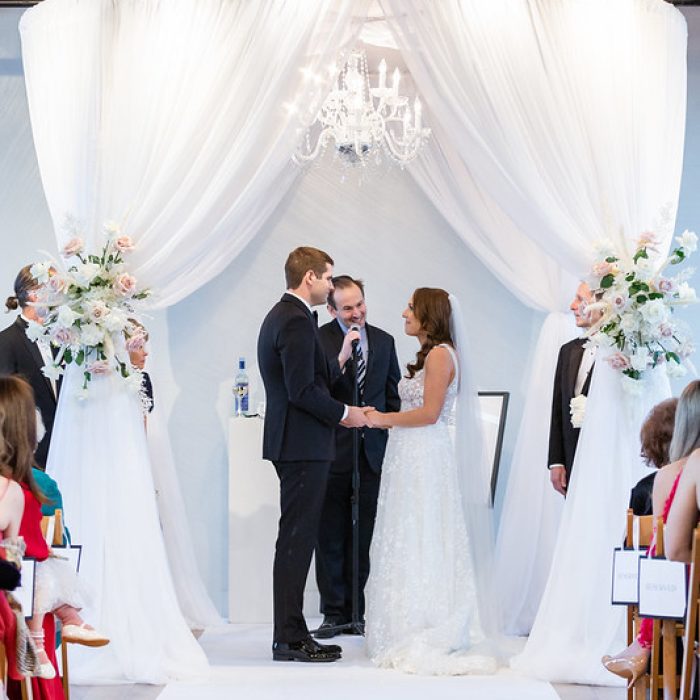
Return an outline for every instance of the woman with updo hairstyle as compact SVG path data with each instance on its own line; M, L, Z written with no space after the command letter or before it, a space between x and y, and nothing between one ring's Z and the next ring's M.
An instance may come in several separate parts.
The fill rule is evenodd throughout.
M52 360L52 352L48 343L40 344L30 340L25 333L29 322L41 323L41 319L33 303L36 299L36 292L40 286L31 273L31 265L26 265L19 271L14 284L14 295L8 297L5 303L7 312L19 309L20 313L12 324L0 332L0 374L9 375L14 374L22 376L30 385L33 391L36 405L40 412L46 433L39 444L34 455L38 468L45 469L57 405L57 397L60 387L60 381L53 382L46 378L42 371L43 367Z

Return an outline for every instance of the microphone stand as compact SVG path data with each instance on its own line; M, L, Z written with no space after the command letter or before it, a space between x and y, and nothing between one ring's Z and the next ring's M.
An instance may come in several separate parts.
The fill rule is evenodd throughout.
M360 592L359 587L359 516L360 482L359 457L360 451L360 434L361 428L351 428L352 434L352 481L351 514L352 550L351 560L352 564L351 597L351 622L324 628L324 632L335 634L341 632L364 636L364 623L360 620L359 603ZM354 380L353 385L352 406L361 406L359 390L357 365L358 361L357 355L359 339L352 342L352 353L351 358ZM312 635L320 630L311 630Z

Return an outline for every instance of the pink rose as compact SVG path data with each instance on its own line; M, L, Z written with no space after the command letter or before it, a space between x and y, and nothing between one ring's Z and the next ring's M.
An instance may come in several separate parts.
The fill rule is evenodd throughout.
M662 336L667 338L673 336L674 332L673 326L666 322L662 322L659 326L659 330Z
M58 326L52 336L54 342L60 345L70 345L73 341L73 333L67 328Z
M68 242L63 248L61 253L63 257L68 258L78 254L83 251L84 245L83 241L80 237L75 237Z
M116 293L122 296L132 296L136 291L136 278L127 273L120 273L115 278L112 286Z
M121 253L130 252L134 250L135 246L130 236L121 236L116 239L114 244L116 249Z
M111 373L111 368L109 362L106 360L95 360L87 367L87 371L95 375L105 375Z
M146 337L145 333L141 332L137 332L126 340L126 348L128 352L137 352L143 348L146 342Z
M655 233L651 231L646 231L641 234L637 241L637 245L639 249L647 247L654 249L658 244L658 239Z
M592 270L594 275L601 278L607 275L612 273L614 269L612 264L604 261L594 264Z
M659 291L667 294L675 291L676 287L674 281L666 278L659 278L657 285Z
M66 279L57 274L54 274L50 276L48 281L46 285L50 293L55 294L61 294L67 289L68 283Z
M617 352L605 359L613 370L624 370L630 368L630 363L629 358L620 352Z

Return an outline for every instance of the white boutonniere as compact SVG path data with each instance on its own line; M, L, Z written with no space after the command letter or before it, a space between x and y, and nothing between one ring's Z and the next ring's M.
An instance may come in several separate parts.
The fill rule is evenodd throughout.
M571 399L570 404L571 423L574 428L581 428L584 418L587 398L584 394L579 394Z

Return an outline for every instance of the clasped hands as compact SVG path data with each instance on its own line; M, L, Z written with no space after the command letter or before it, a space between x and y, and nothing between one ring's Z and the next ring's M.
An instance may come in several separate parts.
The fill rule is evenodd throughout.
M368 427L371 428L384 428L389 426L384 424L381 418L385 415L370 406L356 407L358 406L348 406L348 412L346 417L340 424L345 427L350 428Z

